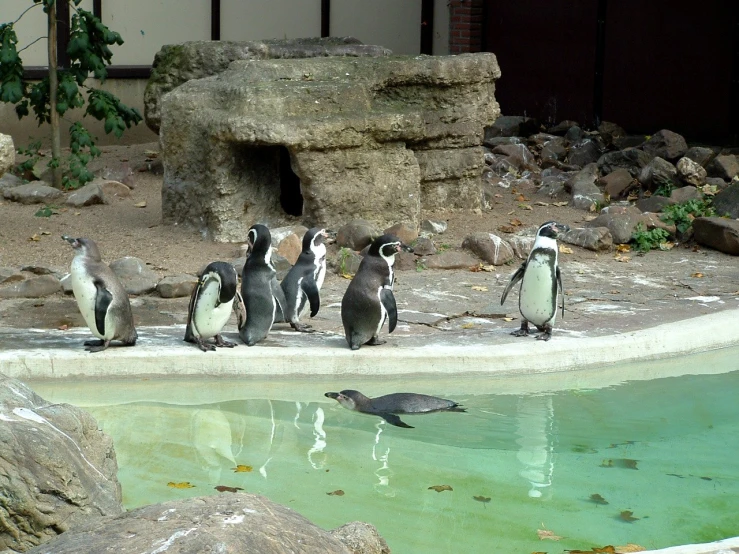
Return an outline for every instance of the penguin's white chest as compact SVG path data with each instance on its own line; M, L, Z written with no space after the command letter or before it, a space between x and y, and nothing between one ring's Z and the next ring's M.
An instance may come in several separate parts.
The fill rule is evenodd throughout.
M313 248L312 248L314 256L314 279L319 290L321 289L326 275L326 246L322 244Z
M98 331L96 323L95 310L97 290L93 282L93 278L89 275L85 267L82 257L76 255L71 264L71 282L74 295L81 313L91 332L97 337L106 340L112 338L113 334L113 326L108 324L108 319L106 314L106 336L101 335Z
M204 339L211 338L220 333L229 320L232 311L233 299L229 301L217 305L219 297L220 291L217 280L208 280L202 287L195 306L191 324L193 334L197 337Z
M519 305L522 316L532 323L540 326L548 323L553 324L555 320L557 300L556 275L556 260L549 254L543 252L538 254L534 253L528 261L521 285Z

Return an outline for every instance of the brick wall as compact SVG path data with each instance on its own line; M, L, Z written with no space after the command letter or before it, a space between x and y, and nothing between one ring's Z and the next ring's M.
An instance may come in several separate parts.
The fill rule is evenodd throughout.
M483 4L484 0L451 0L449 3L450 15L450 29L449 46L450 54L458 54L468 52L479 52L482 48L482 38Z

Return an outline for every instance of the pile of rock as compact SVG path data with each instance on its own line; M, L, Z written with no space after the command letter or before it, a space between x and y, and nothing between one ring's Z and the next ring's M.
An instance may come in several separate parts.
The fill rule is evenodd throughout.
M596 131L585 131L574 121L564 121L545 130L534 119L520 116L502 116L487 130L484 139L486 168L483 174L485 204L492 206L501 188L563 201L578 209L601 213L586 226L593 231L575 230L564 240L582 246L601 243L607 230L613 243L627 243L640 223L647 228L660 227L675 235L675 229L663 223L658 215L666 206L711 196L718 215L730 218L705 218L696 228L696 241L728 253L739 254L739 224L735 221L739 216L739 159L732 151L715 147L689 146L683 136L664 129L651 136L629 135L615 123L603 122Z

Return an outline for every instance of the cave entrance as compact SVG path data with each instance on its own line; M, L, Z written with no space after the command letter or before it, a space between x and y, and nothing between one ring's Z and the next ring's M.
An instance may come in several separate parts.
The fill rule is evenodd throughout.
M280 204L282 208L288 215L295 216L301 216L303 212L303 196L302 196L300 179L292 170L290 153L286 147L282 146L278 146L278 161L280 188Z

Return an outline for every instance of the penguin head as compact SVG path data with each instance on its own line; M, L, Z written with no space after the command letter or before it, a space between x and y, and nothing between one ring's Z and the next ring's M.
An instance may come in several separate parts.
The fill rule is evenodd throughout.
M379 256L385 258L392 258L399 252L402 250L413 252L412 248L402 243L399 238L391 234L385 234L375 239L372 243L368 251L368 255L373 256Z
M327 392L324 396L335 399L344 407L350 410L356 410L360 404L370 402L370 399L365 396L357 390L346 389L338 393L334 392Z
M247 237L247 241L249 248L251 254L263 255L266 254L271 246L271 234L269 230L266 226L259 224L254 224L249 230Z
M303 237L302 248L303 252L309 252L314 250L323 244L323 240L328 237L326 230L318 227L315 227L308 230Z
M233 266L229 263L217 261L209 264L200 274L200 284L212 279L217 281L219 285L219 303L225 303L231 301L235 296L237 288L237 276L236 271Z
M77 254L91 259L95 261L101 261L101 257L97 246L93 240L85 238L75 238L64 235L63 234L62 239L68 242L73 248Z
M548 221L540 226L537 232L537 237L540 236L548 237L554 239L556 239L560 233L566 232L570 230L569 226L559 223L555 221Z

